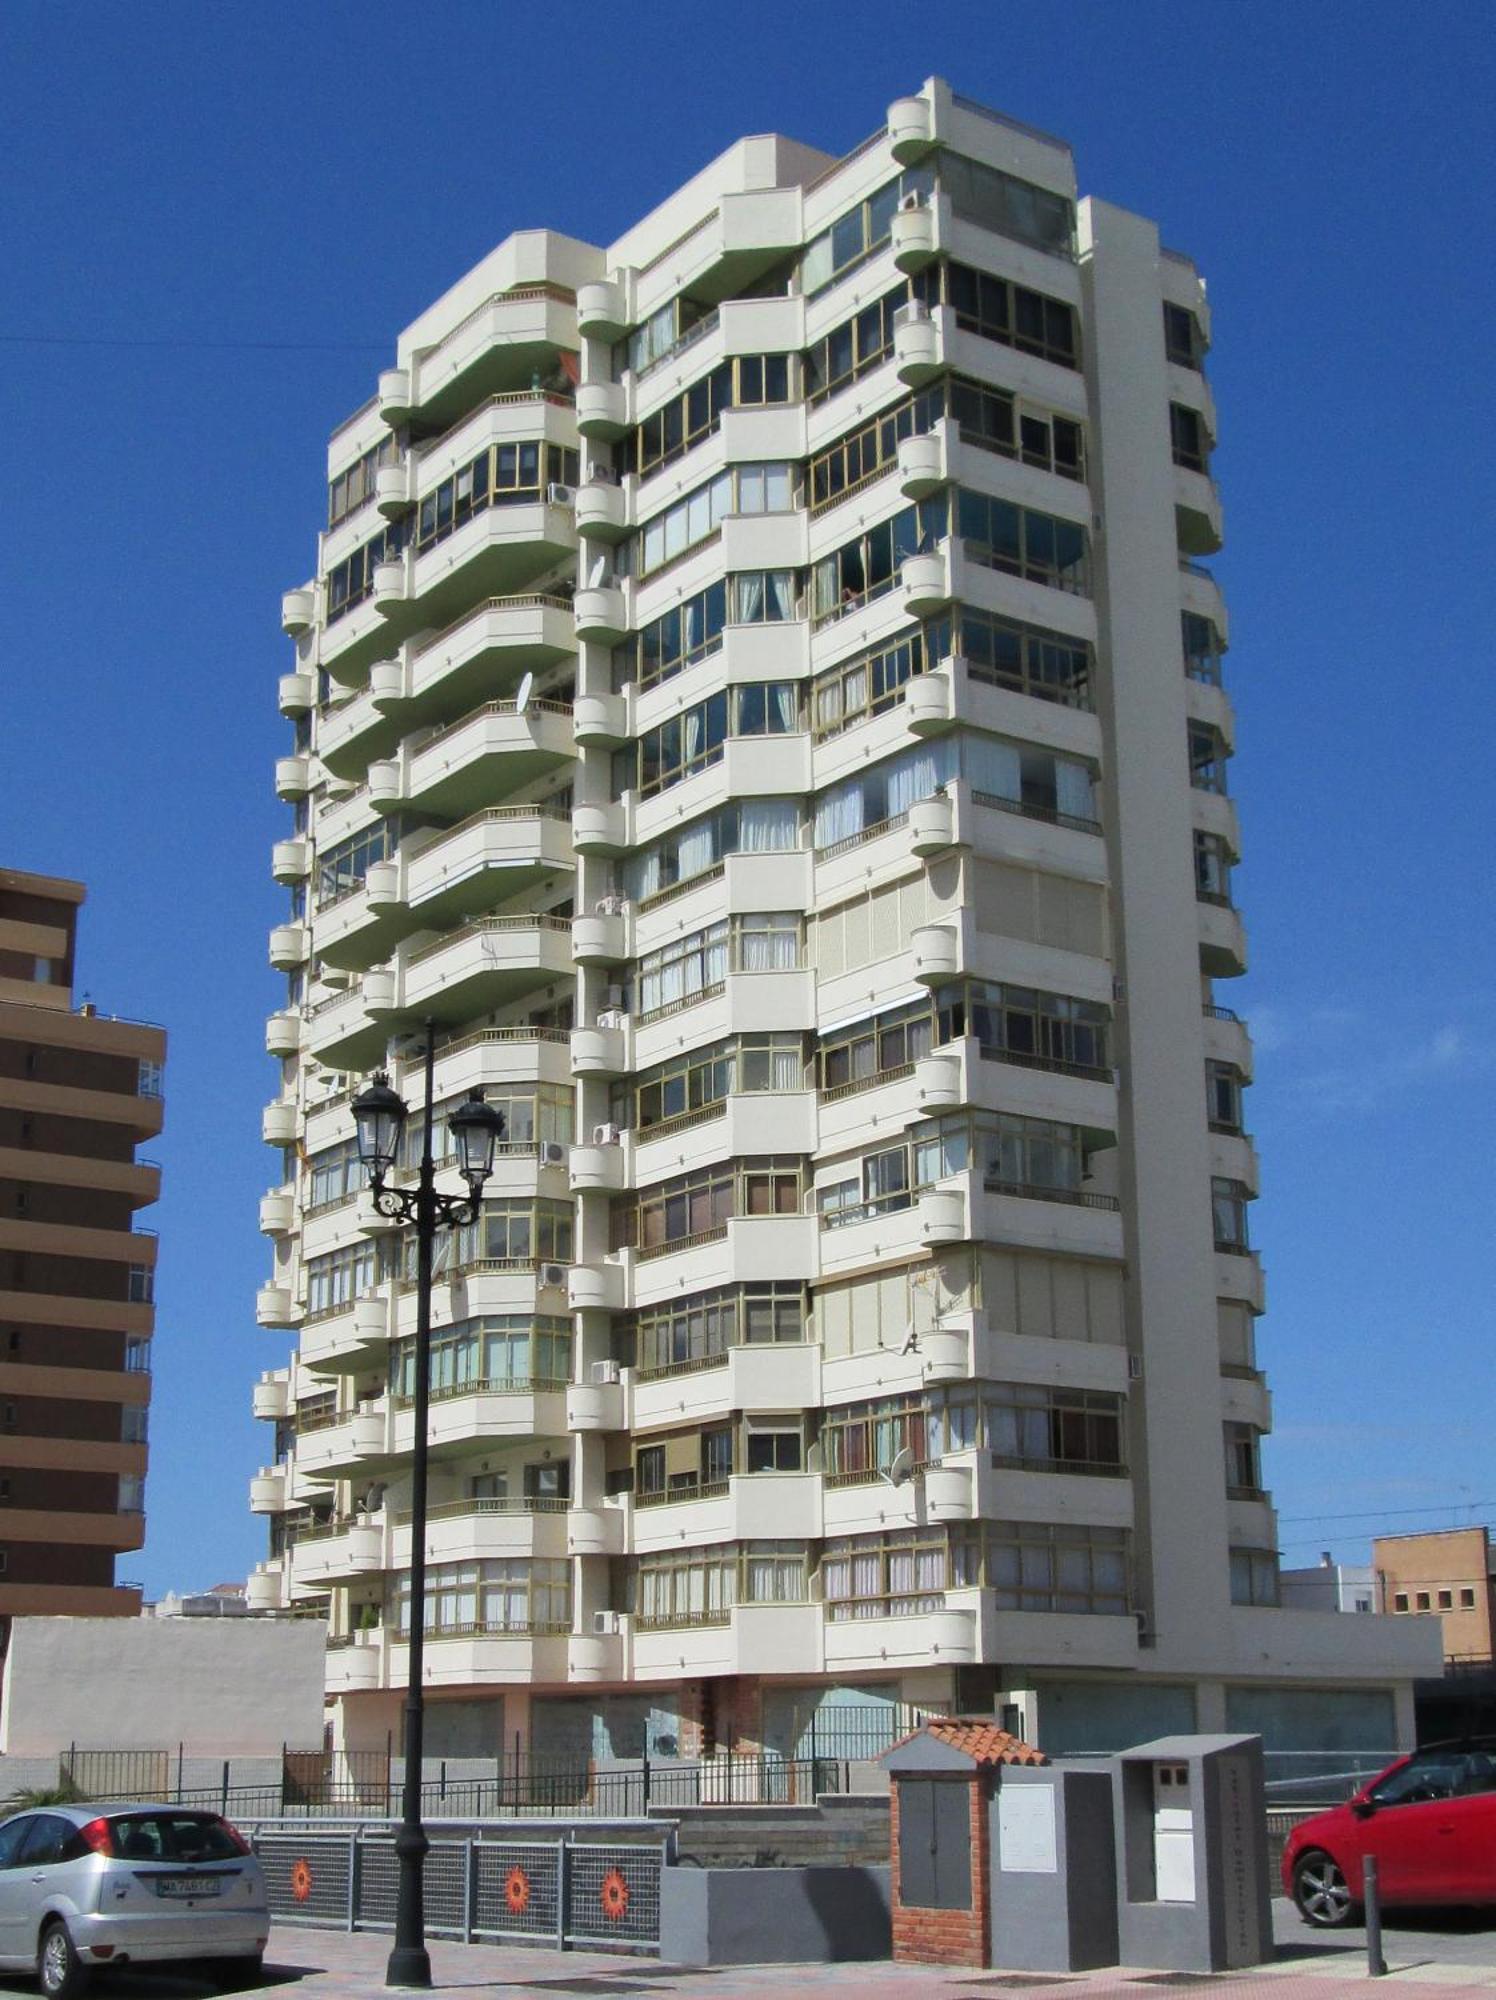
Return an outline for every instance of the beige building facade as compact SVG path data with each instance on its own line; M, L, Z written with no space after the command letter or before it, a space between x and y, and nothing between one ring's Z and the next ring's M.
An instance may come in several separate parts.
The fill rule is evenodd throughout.
M1444 1658L1447 1665L1469 1667L1492 1664L1496 1589L1493 1585L1489 1529L1483 1525L1460 1529L1381 1537L1373 1541L1372 1564L1380 1610L1395 1616L1438 1617Z
M419 1088L412 1038L434 1016L440 1102L481 1086L510 1129L481 1223L450 1244L437 1285L427 1621L436 1746L794 1748L842 1702L1016 1710L1023 1735L1058 1749L1271 1720L1302 1736L1340 1699L1370 1741L1405 1736L1424 1637L1279 1606L1275 1517L1259 1464L1271 1403L1253 1344L1264 1284L1247 1223L1259 1171L1243 1113L1252 1043L1223 997L1247 956L1230 878L1241 840L1226 777L1236 724L1222 673L1228 618L1207 558L1220 544L1205 284L1146 220L1078 194L1070 150L930 81L842 161L777 136L742 139L611 247L517 232L407 329L373 399L334 434L317 571L282 607L297 656L279 691L295 739L275 778L295 817L272 862L291 904L269 947L289 990L266 1035L283 1080L263 1123L279 1172L260 1209L273 1258L258 1317L298 1347L254 1392L277 1442L250 1495L272 1533L252 1602L325 1608L339 1740L383 1743L404 1686L413 1301L407 1254L361 1192L348 1098L386 1054L407 1098Z
M160 1169L135 1150L162 1129L165 1034L155 1026L103 1017L91 1004L74 1004L74 963L82 883L0 869L0 1617L60 1613L99 1617L139 1613L140 1587L116 1583L115 1558L142 1545L157 1239L134 1218L159 1197Z

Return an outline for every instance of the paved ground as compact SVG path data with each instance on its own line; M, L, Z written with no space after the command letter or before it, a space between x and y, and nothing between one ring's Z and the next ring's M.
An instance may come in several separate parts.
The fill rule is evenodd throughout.
M1288 1904L1279 1902L1274 1911L1279 1956L1275 1964L1247 1974L1209 1976L1120 1971L1062 1976L917 1968L882 1963L820 1967L776 1967L691 1971L618 1955L432 1942L431 1954L437 1991L452 1994L501 1994L505 2000L612 2000L612 1995L647 2000L801 2000L836 1990L877 2000L1003 2000L1010 1994L1038 2000L1161 2000L1170 1988L1230 1987L1230 2000L1391 2000L1391 1988L1403 2000L1453 2000L1452 1989L1496 1995L1496 1913L1443 1912L1386 1930L1385 1947L1392 1975L1384 1984L1368 1980L1362 1932L1327 1934L1308 1931ZM382 1992L389 1937L282 1926L272 1931L265 1990L283 2000L370 2000ZM215 1990L199 1981L144 1970L101 1977L95 1986L101 2000L198 2000ZM34 1982L0 1978L0 1995L35 1994Z

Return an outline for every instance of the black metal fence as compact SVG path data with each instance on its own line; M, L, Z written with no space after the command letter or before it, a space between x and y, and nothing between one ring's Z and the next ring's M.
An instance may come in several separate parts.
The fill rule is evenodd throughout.
M425 1924L429 1932L470 1942L492 1940L642 1951L658 1950L662 1872L667 1862L665 1842L594 1839L508 1840L489 1834L451 1832L435 1827L424 1869ZM394 1925L399 1869L391 1826L319 1831L281 1824L247 1829L264 1869L271 1911L278 1921L348 1929L390 1930Z

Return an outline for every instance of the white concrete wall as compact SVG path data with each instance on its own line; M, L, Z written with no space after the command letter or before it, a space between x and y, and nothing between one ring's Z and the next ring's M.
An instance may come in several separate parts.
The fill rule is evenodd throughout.
M72 1744L92 1748L174 1748L180 1743L188 1754L224 1757L278 1754L283 1744L302 1749L320 1747L323 1739L324 1625L319 1621L100 1619L38 1616L14 1620L0 1698L0 1752L8 1756L44 1757Z

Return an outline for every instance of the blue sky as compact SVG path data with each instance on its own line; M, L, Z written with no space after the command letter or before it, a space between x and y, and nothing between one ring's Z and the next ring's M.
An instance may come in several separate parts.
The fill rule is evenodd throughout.
M1485 4L1071 4L804 4L512 7L505 0L131 7L10 0L0 12L0 92L8 198L0 211L0 398L8 496L0 574L7 617L0 863L87 879L80 982L103 1009L164 1022L171 1034L164 1197L147 1549L120 1565L156 1591L241 1576L264 1549L244 1491L269 1435L248 1416L250 1383L288 1344L254 1327L254 1291L269 1269L255 1210L272 1168L257 1127L275 1080L261 1037L278 992L264 943L285 902L268 877L269 844L287 828L270 771L288 741L274 682L291 665L278 596L312 568L329 429L370 394L398 329L512 228L545 224L605 243L740 133L774 128L839 153L876 128L889 101L931 74L1075 144L1082 188L1160 219L1165 241L1195 254L1211 287L1227 547L1217 564L1232 609L1239 752L1231 773L1247 844L1238 878L1254 969L1221 997L1253 1017L1260 1061L1248 1113L1264 1162L1253 1232L1266 1260L1271 1309L1259 1332L1280 1426L1266 1453L1288 1561L1361 1556L1369 1529L1496 1517L1487 1182L1493 1082L1486 755L1492 405L1492 15Z

